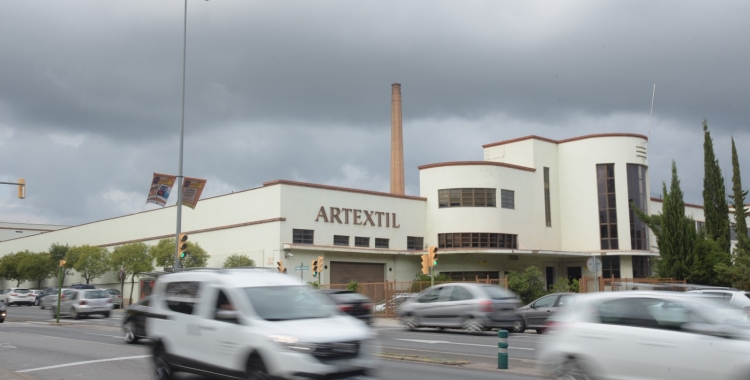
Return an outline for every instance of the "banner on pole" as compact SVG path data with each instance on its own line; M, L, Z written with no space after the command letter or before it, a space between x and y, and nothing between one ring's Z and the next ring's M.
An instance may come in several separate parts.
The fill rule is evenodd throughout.
M208 180L189 177L184 177L183 188L183 200L182 204L187 207L194 209L199 201L201 194Z
M147 203L151 203L159 205L163 207L166 205L169 196L172 188L176 180L176 176L164 174L154 173L153 179L147 200Z

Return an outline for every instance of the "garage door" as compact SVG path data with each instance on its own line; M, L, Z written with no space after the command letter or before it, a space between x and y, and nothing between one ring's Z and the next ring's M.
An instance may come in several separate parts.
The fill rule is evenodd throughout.
M331 262L330 267L330 279L333 288L346 288L346 284L355 279L360 285L359 291L371 299L375 302L379 302L385 299L385 264L363 263L341 262Z

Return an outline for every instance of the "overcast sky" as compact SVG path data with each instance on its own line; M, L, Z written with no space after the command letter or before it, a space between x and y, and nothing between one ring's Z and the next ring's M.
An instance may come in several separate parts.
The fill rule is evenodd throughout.
M402 82L406 182L407 194L419 195L418 165L447 161L483 159L482 144L533 134L558 139L603 132L648 133L653 83L657 85L649 148L651 192L658 193L662 181L668 180L671 160L676 160L687 202L702 203L702 119L707 118L726 180L731 180L730 136L738 142L746 189L750 187L750 55L748 47L750 2L742 1L385 1L188 0L184 175L209 179L204 197L260 186L265 180L288 179L382 191L389 190L390 112L391 83ZM68 1L2 1L0 9L0 181L28 180L28 198L17 200L14 186L0 189L0 221L77 224L158 207L144 203L153 172L177 173L182 86L183 0L72 0Z

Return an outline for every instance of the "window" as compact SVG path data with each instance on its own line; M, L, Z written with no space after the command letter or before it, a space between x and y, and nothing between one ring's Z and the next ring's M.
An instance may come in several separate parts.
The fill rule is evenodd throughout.
M517 249L517 235L513 234L495 233L446 233L442 234L438 234L438 248L494 248Z
M633 274L633 278L646 278L650 277L651 273L650 268L650 258L642 256L632 256Z
M452 301L459 301L470 300L474 298L470 292L468 290L461 286L453 286L449 300Z
M514 191L509 190L501 189L501 207L504 208L510 209L514 209Z
M389 239L379 238L375 238L375 248L389 248Z
M454 207L496 207L496 189L484 188L467 188L463 189L442 189L438 190L439 208Z
M552 307L557 297L556 295L550 295L552 296L547 296L542 298L538 300L534 303L535 308L547 308Z
M696 221L696 231L698 231L699 232L705 228L705 222L700 221ZM732 228L731 233L735 233L733 229Z
M407 250L422 250L423 248L423 238L421 237L414 237L408 236L407 239Z
M236 310L235 306L232 303L227 296L224 291L220 290L219 289L217 297L217 301L214 310L214 319L225 322L230 322L226 319L220 319L218 316L218 312L223 311L231 311Z
M358 247L369 247L370 245L370 238L368 237L355 237L355 246Z
M632 164L627 164L627 178L629 203L628 205L630 222L631 249L636 250L649 250L649 242L648 227L637 216L630 205L632 203L645 213L648 213L648 201L646 197L646 167L642 165Z
M545 209L545 218L547 228L552 226L551 220L550 189L549 168L544 166L544 187Z
M614 164L596 164L599 214L601 249L619 249L617 225L617 219L615 189Z
M495 280L500 279L499 272L495 271L467 271L465 272L440 272L440 274L445 276L452 281L475 281L477 277L481 280L485 280L489 278L491 280Z
M191 281L193 282L175 282L167 283L165 293L165 300L169 309L178 313L193 314L195 302L199 298L200 286L200 282Z
M349 246L349 236L334 235L334 245L343 246Z
M739 240L738 239L737 234L735 227L730 227L730 240L735 241ZM749 237L750 235L750 228L747 229L748 233L747 233ZM701 227L703 227L703 223L701 221Z
M313 244L314 230L293 229L293 244Z
M602 256L602 265L603 269L602 273L604 278L610 278L614 276L614 278L620 278L620 256Z
M428 303L437 302L439 298L441 290L444 288L440 287L437 287L429 291L420 297L418 298L417 302L422 303Z

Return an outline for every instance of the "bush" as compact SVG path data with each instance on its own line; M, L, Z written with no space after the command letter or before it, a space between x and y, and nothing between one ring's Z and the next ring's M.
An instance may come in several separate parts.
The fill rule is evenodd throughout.
M352 279L347 286L347 290L354 291L354 292L358 291L359 285L358 281L353 279Z
M315 282L308 282L306 283L314 289L319 289L320 287L320 283L317 281L313 281Z
M558 282L553 286L552 291L554 293L579 293L580 289L579 280L574 278L572 281L567 281L563 280Z
M542 279L542 273L536 266L530 266L523 272L511 272L508 276L508 288L521 298L522 301L527 304L541 297L546 294L545 285Z
M418 293L425 289L429 287L431 282L431 278L429 275L425 275L419 272L416 277L411 286L410 291L412 293ZM436 274L434 281L435 283L446 282L451 281L446 275L442 274Z

